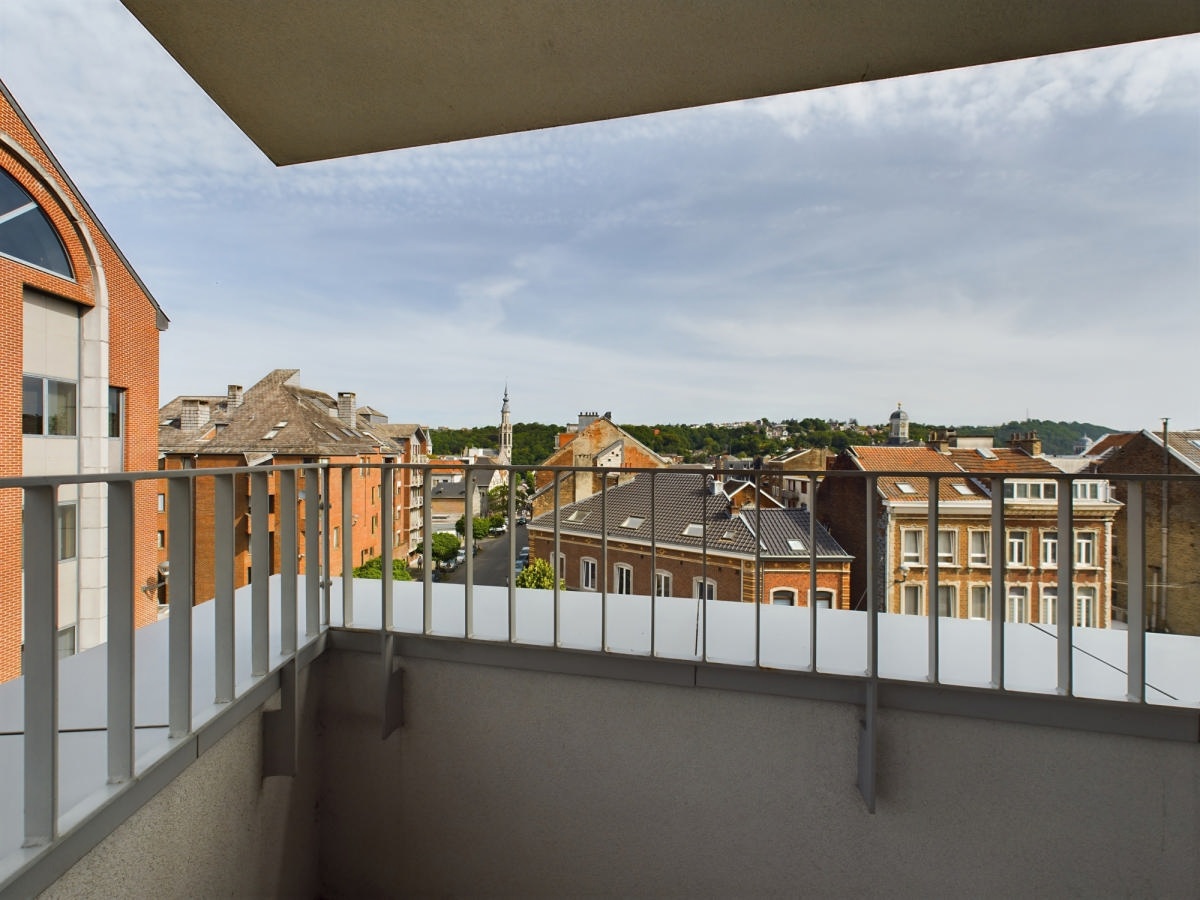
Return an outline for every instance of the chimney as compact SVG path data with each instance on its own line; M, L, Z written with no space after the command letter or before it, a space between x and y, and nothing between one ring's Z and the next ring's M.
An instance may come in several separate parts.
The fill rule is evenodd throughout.
M209 408L207 402L194 398L185 398L182 402L180 421L181 430L185 432L194 432L209 421Z
M933 429L928 434L926 443L929 447L937 452L944 454L948 452L950 445L950 435L949 431L940 431Z
M227 405L229 409L240 407L243 402L243 389L241 385L229 384L227 390Z
M1036 431L1032 432L1015 434L1008 440L1008 445L1010 449L1018 449L1024 452L1031 457L1036 457L1042 455L1042 443Z
M577 430L581 431L583 430L594 421L600 417L598 412L581 412L579 413Z
M355 417L355 410L356 394L352 392L338 392L338 417L343 424L349 428L354 428L356 424Z

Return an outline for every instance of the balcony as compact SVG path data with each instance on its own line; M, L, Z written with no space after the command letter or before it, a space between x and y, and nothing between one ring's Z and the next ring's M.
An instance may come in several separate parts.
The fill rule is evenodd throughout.
M106 644L58 660L54 539L25 542L24 676L0 686L1 748L10 778L0 819L0 871L6 895L92 893L241 895L536 894L701 895L935 893L1088 893L1191 894L1200 875L1200 752L1200 637L1147 632L1143 497L1162 477L1120 476L1128 580L1113 598L1129 610L1127 627L1075 627L1071 564L1059 569L1054 621L1012 621L1009 603L991 603L985 619L885 611L901 584L886 557L826 606L819 599L836 555L820 538L818 479L844 479L871 491L878 477L929 478L928 472L812 472L808 517L787 513L810 530L772 545L763 495L736 510L757 540L736 546L719 507L745 473L621 469L600 493L573 506L595 510L591 531L561 502L532 523L548 559L596 557L595 579L585 588L581 566L546 591L483 575L489 558L511 573L520 546L513 531L476 556L466 534L465 585L434 582L432 566L412 583L342 578L358 561L351 503L331 522L329 501L347 483L335 465L3 479L0 489L22 493L26 534L57 535L55 495L61 485L100 480L106 485L109 601ZM135 631L127 599L135 593L132 484L162 480L167 497L169 617ZM271 533L279 535L276 566L254 565L248 586L233 587L239 524L230 501L214 515L214 598L195 597L186 574L202 566L197 497L231 498L244 488L251 495L250 557L272 559ZM695 508L699 534L665 541L653 525L672 502ZM1052 522L1071 526L1074 475L1060 476ZM686 546L701 590L676 567L672 591L651 576L679 562ZM990 516L1001 541L1007 509L1002 478L994 480ZM788 606L776 601L773 568L798 572ZM655 502L642 517L623 508L640 479ZM727 597L721 572L740 553L742 584ZM882 526L871 503L853 510L869 535ZM937 559L938 503L921 552ZM1012 574L1002 562L987 572L998 597ZM381 467L384 498L402 465ZM557 468L547 474L562 481L595 469ZM254 496L276 495L276 521ZM466 467L468 489L492 470ZM393 532L390 504L382 505L382 534ZM300 479L318 502L296 501Z

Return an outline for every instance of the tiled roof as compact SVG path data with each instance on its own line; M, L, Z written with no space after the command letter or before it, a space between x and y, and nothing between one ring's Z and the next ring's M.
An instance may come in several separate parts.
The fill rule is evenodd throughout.
M337 417L337 402L330 395L301 387L293 381L300 370L277 368L245 392L241 405L232 405L226 397L177 397L160 409L159 447L162 453L176 453L326 456L343 456L372 453L383 442L360 427L349 427ZM199 399L208 403L209 420L193 431L182 431L180 420L185 400Z
M1123 446L1136 436L1138 432L1123 432L1114 434L1108 434L1102 437L1086 451L1086 456L1095 458L1104 457Z
M1194 430L1190 431L1168 432L1168 444L1172 451L1194 470L1200 473L1200 431Z
M809 515L808 510L744 507L739 514L729 516L729 498L720 490L710 494L706 486L706 476L700 472L666 470L653 476L642 473L575 503L562 506L558 514L562 533L598 537L606 530L611 540L630 539L649 543L653 532L655 543L699 550L706 542L710 552L754 556L759 543L765 556L808 556ZM847 559L851 558L818 522L816 529L818 558ZM553 530L555 514L551 511L535 518L528 526L534 530Z
M964 472L1001 475L1024 474L1035 475L1056 474L1060 471L1046 459L1032 457L1020 450L1009 448L992 448L985 456L975 449L951 448L946 454L929 447L884 446L854 446L851 456L864 471L905 471L939 473ZM909 478L885 476L877 480L878 493L889 501L928 503L928 480L918 477ZM939 478L939 502L959 502L989 499L990 492L974 478Z
M989 474L1025 474L1034 475L1045 474L1052 475L1059 474L1060 470L1047 460L1040 457L1032 456L1018 449L1006 448L995 448L991 450L991 455L996 458L985 457L975 450L952 448L949 451L950 458L961 470L972 472L985 472Z

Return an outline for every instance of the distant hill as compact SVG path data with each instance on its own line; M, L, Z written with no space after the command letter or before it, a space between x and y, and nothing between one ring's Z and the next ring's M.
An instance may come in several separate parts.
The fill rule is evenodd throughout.
M1094 441L1105 434L1115 433L1121 430L1091 423L1069 422L1042 420L1009 421L995 426L966 426L957 428L957 434L965 436L994 435L996 446L1004 446L1012 434L1037 432L1043 444L1043 452L1053 455L1072 455L1075 451L1075 445L1084 435Z

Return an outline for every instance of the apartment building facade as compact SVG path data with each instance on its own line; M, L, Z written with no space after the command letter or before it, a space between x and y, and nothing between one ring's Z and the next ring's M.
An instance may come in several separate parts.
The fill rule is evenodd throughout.
M832 462L832 470L927 472L938 477L937 497L933 498L928 478L880 475L875 484L876 533L867 535L864 522L865 486L860 479L826 478L818 491L817 516L855 557L852 576L856 608L865 608L869 566L874 564L876 591L884 596L885 611L925 616L934 601L941 616L982 620L991 618L993 554L991 479L996 475L1005 478L1003 560L1005 575L1004 618L1014 622L1056 623L1060 557L1072 554L1074 625L1101 628L1111 625L1112 557L1114 521L1121 506L1103 479L1077 481L1072 488L1072 536L1065 542L1059 536L1057 514L1059 469L1043 458L1035 435L1026 435L1004 448L949 446L947 441L934 441L927 445L851 447ZM930 500L936 498L938 510L937 534L931 541L928 533ZM931 571L937 567L936 599Z
M556 556L554 542L555 512L538 515L528 525L531 557L550 560L567 589L648 596L690 597L806 607L811 595L809 512L787 508L745 480L721 480L700 470L670 470L659 473L642 473L623 479L610 472L608 487L558 509L560 537ZM818 523L815 527L817 570L816 603L821 606L850 608L850 557Z
M224 396L179 396L161 408L159 425L160 469L223 468L328 463L330 467L328 494L320 484L309 484L302 476L297 485L300 528L296 548L283 548L278 528L279 472L272 473L268 481L269 572L277 572L282 553L299 556L299 572L306 572L310 561L304 558L305 503L326 502L330 508L329 575L343 575L343 544L353 540L355 567L382 553L385 542L390 540L395 557L407 559L421 543L419 495L414 502L413 475L396 469L392 497L384 497L380 464L419 461L428 451L428 437L420 426L389 426L381 412L367 409L359 413L354 392L340 392L337 397L300 386L296 369L276 369L249 389L230 384ZM215 491L211 479L198 482L194 500L194 597L197 603L211 598L215 590L214 553ZM250 484L247 475L234 476L234 587L248 585L254 563L250 551ZM159 561L158 600L165 603L170 583L169 497L163 487L157 496ZM393 533L383 534L383 510L386 503L394 504ZM351 534L342 534L347 478L349 484Z
M114 472L153 469L157 448L154 425L158 402L159 334L169 322L148 290L4 85L0 82L0 315L5 325L0 331L0 476ZM157 618L152 593L137 591L129 599L108 597L105 492L101 487L64 485L57 491L54 535L38 536L37 540L54 540L58 561L58 649L65 656L105 641L109 602L132 602L135 624L142 625ZM0 539L11 551L0 556L0 681L20 675L23 627L21 499L17 491L0 491ZM152 578L155 570L154 489L148 484L135 488L135 579Z

